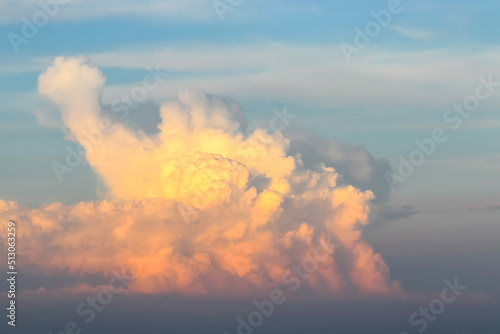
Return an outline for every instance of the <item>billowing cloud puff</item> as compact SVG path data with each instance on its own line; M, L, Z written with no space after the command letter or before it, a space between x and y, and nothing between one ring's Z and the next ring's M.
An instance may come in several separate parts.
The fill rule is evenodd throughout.
M160 108L161 121L157 134L147 134L132 130L121 124L113 124L102 116L99 98L105 80L101 72L82 58L57 58L54 63L39 79L39 92L58 105L69 138L86 148L86 159L108 188L108 200L73 205L51 204L35 209L24 208L13 202L0 201L0 217L19 221L20 251L27 271L31 264L50 272L65 271L76 274L105 274L112 268L127 268L135 279L130 286L131 291L149 292L178 292L192 294L238 294L268 289L273 286L293 281L290 268L308 258L318 258L319 251L323 253L321 264L314 267L308 279L309 287L325 292L358 291L369 293L385 293L399 289L396 282L390 282L388 269L382 258L363 240L360 227L368 222L373 193L337 183L339 176L335 169L318 161L307 166L298 154L289 154L290 141L279 132L271 134L261 128L247 135L244 114L236 103L195 90L181 91L177 101L165 103ZM353 170L360 179L368 180L371 170Z
M376 196L377 203L387 200L391 190L384 176L385 172L390 171L390 165L388 160L384 159L376 159L361 145L346 144L335 140L326 140L305 129L295 129L292 131L287 131L286 136L290 141L290 148L288 152L291 156L299 154L301 160L306 168L314 169L323 164L329 167L335 167L336 171L340 174L343 183L353 185L361 189L373 191Z

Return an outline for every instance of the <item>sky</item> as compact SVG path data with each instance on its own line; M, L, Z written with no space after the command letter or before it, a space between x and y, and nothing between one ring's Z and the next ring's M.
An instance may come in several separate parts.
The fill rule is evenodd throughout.
M10 220L17 224L17 326L1 323L8 333L138 333L162 330L171 333L443 333L499 333L500 293L499 165L500 89L497 1L397 0L386 1L244 0L41 0L0 1L0 218L5 228ZM8 283L0 284L2 304L8 306ZM7 257L7 234L2 231L0 256Z

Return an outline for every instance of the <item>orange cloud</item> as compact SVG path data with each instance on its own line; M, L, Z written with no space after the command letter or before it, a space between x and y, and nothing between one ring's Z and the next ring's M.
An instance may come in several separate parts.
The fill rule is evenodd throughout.
M108 188L108 200L73 205L51 204L35 209L20 207L15 203L0 200L0 217L18 220L21 245L19 251L26 266L36 264L48 271L67 270L71 273L107 273L111 268L126 267L134 277L130 290L151 293L172 291L190 294L241 294L253 291L267 291L276 282L282 282L283 274L294 264L309 256L317 256L325 241L330 239L341 246L325 258L308 281L313 288L334 293L348 289L371 293L383 293L398 290L397 283L390 282L388 269L383 260L363 239L359 228L367 222L374 193L361 191L353 187L337 185L337 171L324 165L314 170L305 168L299 156L291 156L287 153L289 142L280 132L269 134L260 128L249 134L244 133L244 115L235 103L197 90L187 90L180 93L177 101L165 103L160 107L161 121L158 135L149 136L132 131L121 124L110 125L108 120L102 119L99 98L105 79L100 71L89 65L84 58L57 58L54 63L39 79L39 92L59 106L68 138L82 144L87 150L86 159ZM256 185L258 178L266 181Z

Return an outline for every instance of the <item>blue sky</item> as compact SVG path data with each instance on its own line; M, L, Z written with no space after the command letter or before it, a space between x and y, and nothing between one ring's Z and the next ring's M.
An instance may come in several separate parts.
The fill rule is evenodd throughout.
M436 127L444 128L449 138L399 187L380 204L390 210L413 207L394 219L379 217L366 231L367 240L386 260L393 274L411 292L433 292L437 283L454 274L468 280L475 291L499 298L498 288L492 283L500 278L498 257L500 253L498 213L500 209L499 167L500 87L455 131L443 119L445 111L474 93L480 77L500 80L500 49L498 38L500 2L493 0L474 2L462 0L400 0L401 11L348 63L339 47L343 42L354 45L355 27L361 28L374 19L371 13L387 9L388 1L244 0L220 20L210 0L170 1L106 0L70 1L59 9L16 54L8 36L13 33L23 37L23 16L30 21L41 10L36 0L8 1L0 3L0 199L12 200L32 208L54 202L70 204L101 199L104 186L86 162L59 183L50 164L65 159L65 146L77 147L65 134L57 107L37 93L38 76L49 67L57 56L85 56L107 76L100 102L104 107L142 82L148 68L159 68L165 79L138 108L139 113L149 103L158 109L162 102L176 100L178 91L185 88L198 88L208 93L233 99L244 109L251 129L268 124L274 109L286 108L297 117L291 122L290 129L308 128L322 138L364 147L376 159L386 159L394 171L398 169L400 156L407 158L415 148L415 140L427 139ZM492 269L486 278L477 276L478 263Z

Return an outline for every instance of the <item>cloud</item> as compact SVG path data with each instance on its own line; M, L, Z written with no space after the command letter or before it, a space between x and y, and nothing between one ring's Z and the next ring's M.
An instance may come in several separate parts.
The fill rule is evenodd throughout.
M234 96L248 100L266 100L315 106L329 115L312 116L307 120L314 123L315 128L323 125L325 117L341 128L352 127L354 131L378 131L382 129L398 129L402 126L423 130L430 124L417 118L410 125L402 109L420 113L420 117L427 116L427 110L447 110L450 106L450 101L462 101L464 97L470 94L471 84L477 80L478 75L489 75L491 69L500 67L499 48L491 48L465 54L453 49L425 50L421 52L404 52L392 49L371 48L357 58L354 66L346 68L344 59L337 46L300 45L291 43L269 43L226 45L210 43L182 42L163 47L151 44L137 46L114 51L90 54L91 61L101 68L126 70L133 69L144 71L145 66L167 70L173 74L167 79L168 83L149 93L148 98L157 104L176 97L178 92L186 87L210 87L210 92L217 95ZM52 57L23 58L15 63L0 63L0 74L11 73L39 72L47 68L52 62ZM103 103L109 103L141 81L108 86L103 93ZM38 105L39 101L32 102L33 96L18 95L16 100L10 94L5 96L5 103L16 108L26 108L27 103ZM356 108L367 111L364 118L356 120L355 124L344 117L346 110ZM491 110L498 102L498 96L492 96L485 105ZM384 122L380 122L380 117L384 117Z
M341 176L342 183L353 185L361 189L373 191L379 201L387 200L391 190L385 180L384 173L390 170L390 165L388 161L384 159L376 159L361 145L346 144L336 140L326 140L319 137L309 130L303 129L292 130L285 134L290 140L290 148L289 153L292 155L299 155L300 159L306 168L314 169L324 164L328 167L333 167Z
M113 108L113 105L106 105L102 106L102 110L101 117L108 119L108 118L114 123L124 123L129 128L139 132L141 131L149 135L156 134L158 131L158 125L161 121L158 106L151 102L146 102L144 103L138 103L129 108L128 105L126 112L117 113L118 108Z
M73 21L78 20L126 16L146 17L179 21L179 20L200 21L216 20L216 16L210 2L206 2L194 0L171 0L167 1L155 0L137 1L139 0L125 0L121 1L109 0L102 1L94 0L73 0L68 3L62 0L54 18L57 20L69 20ZM37 0L22 0L20 1L3 1L0 5L0 23L9 23L19 21L24 16L30 18L37 12L42 10ZM46 0L41 3L47 3Z
M464 210L500 210L500 203L489 203L485 204L482 204L465 206Z
M37 120L38 125L48 128L64 129L64 125L60 118L60 116L59 112L51 110L45 109L36 109L33 113Z
M486 119L482 120L469 120L465 125L464 123L464 128L469 129L495 129L500 128L500 120L498 119Z
M433 35L432 31L416 29L408 28L406 28L398 25L394 25L390 27L395 31L406 37L413 39L421 39L419 40L427 39L431 38Z
M421 209L417 210L417 212L428 213L426 212L433 213L453 213L469 211L495 211L500 210L500 203L482 203L478 204L468 205L463 205L458 207L438 209Z
M430 161L433 165L444 167L451 169L477 170L485 172L493 172L500 171L500 154L489 154L485 155L464 157L457 157L445 159L437 159Z
M131 53L127 50L116 52L90 55L93 61L101 67L144 68L144 64L151 64L181 75L169 79L169 84L153 92L152 96L160 100L174 95L184 87L210 87L213 94L279 99L303 104L308 103L334 108L364 106L372 109L382 107L385 115L391 111L388 107L407 107L412 104L420 109L433 108L447 109L451 100L462 100L464 96L470 94L470 85L480 73L487 74L500 65L497 48L468 54L457 54L456 50L426 50L415 54L375 48L358 58L354 67L346 68L344 58L335 45L331 47L282 43L228 45L218 45L203 43L184 43L162 48L153 47L147 51ZM205 57L199 57L200 51ZM181 73L190 73L186 77ZM287 82L286 88L282 82Z
M383 205L378 208L377 213L378 217L377 218L383 221L389 221L402 219L411 217L411 216L420 212L417 207L409 206L402 206L399 208L395 208L385 205Z
M235 101L207 94L200 90L184 90L179 93L178 99L161 105L159 131L149 135L129 128L123 123L112 124L104 118L99 101L105 77L84 58L59 58L39 78L39 92L58 105L68 138L80 143L86 150L86 159L108 189L107 200L69 205L54 203L34 209L22 207L14 202L0 200L0 218L16 220L23 227L19 232L24 270L34 267L47 272L68 272L75 275L94 274L104 275L114 268L127 268L135 279L130 285L132 292L178 292L188 294L242 294L269 289L282 281L291 266L317 254L319 245L338 244L307 282L312 288L323 293L355 292L368 293L387 293L399 291L398 282L391 282L388 268L382 259L363 238L359 228L368 223L374 194L340 182L338 172L328 164L333 163L346 170L362 163L345 177L368 185L379 167L363 149L353 147L353 154L337 143L329 144L341 154L325 155L326 164L312 159L302 159L289 154L290 146L300 141L286 138L280 131L270 134L259 128L247 135L244 113ZM304 136L301 143L311 139L314 145L320 139Z

